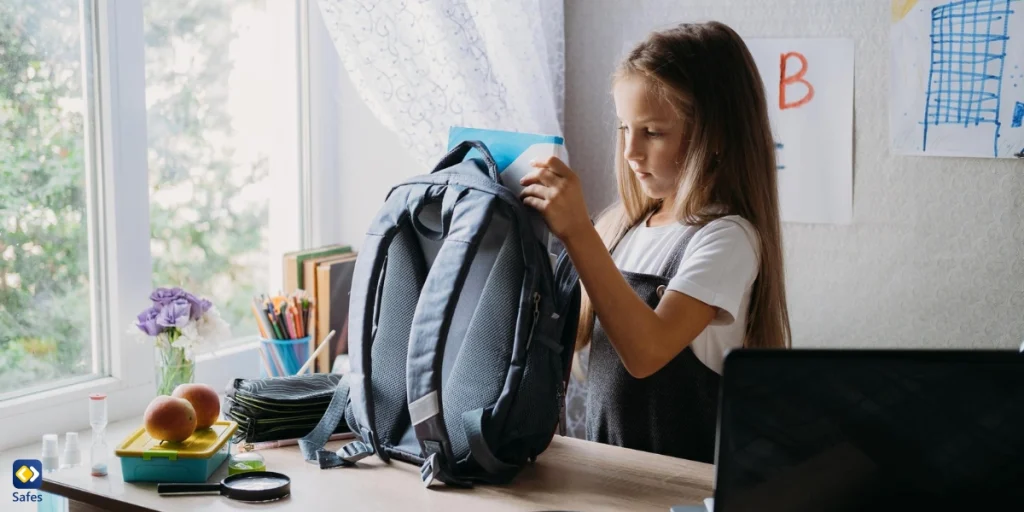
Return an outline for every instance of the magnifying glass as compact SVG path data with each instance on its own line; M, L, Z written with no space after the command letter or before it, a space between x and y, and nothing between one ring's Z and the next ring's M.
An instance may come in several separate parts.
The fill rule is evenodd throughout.
M256 502L274 501L286 497L290 494L290 479L284 474L266 471L253 471L228 476L218 483L204 483L200 484L186 483L157 483L158 496L173 496L219 494L228 498L241 501Z

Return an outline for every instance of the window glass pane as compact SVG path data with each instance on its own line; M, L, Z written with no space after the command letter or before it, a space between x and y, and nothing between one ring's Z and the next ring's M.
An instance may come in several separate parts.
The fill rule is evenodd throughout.
M36 386L53 386L65 378L93 374L90 314L90 275L88 239L84 116L88 115L83 90L82 33L78 0L0 0L0 397ZM84 63L87 74L92 63Z
M275 70L268 66L270 22L264 0L211 1L207 0L146 0L144 4L148 155L151 207L151 242L155 286L179 286L213 301L237 337L258 333L249 305L253 294L268 291L268 150L272 137L293 136L295 131L272 133L268 106L273 100L270 88Z

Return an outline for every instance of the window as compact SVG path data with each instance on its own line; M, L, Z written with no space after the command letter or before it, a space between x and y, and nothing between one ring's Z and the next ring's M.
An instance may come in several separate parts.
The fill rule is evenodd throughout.
M258 334L249 306L253 294L270 291L268 247L270 190L269 153L275 134L269 105L273 104L273 77L279 71L269 64L271 22L265 0L236 0L231 2L146 0L143 7L146 73L146 93L151 240L154 286L178 286L211 299L238 338Z
M88 393L106 392L111 402L111 421L140 414L153 395L153 344L135 342L127 335L154 285L178 285L213 299L241 341L257 333L246 301L255 293L272 291L281 278L281 254L305 245L334 241L310 237L313 201L331 195L324 189L313 199L314 185L328 183L311 170L311 131L330 129L330 117L309 123L308 53L303 48L310 2L303 0L240 0L224 1L0 0L0 422L4 427L0 449L38 440L39 433L87 429ZM258 374L258 355L247 344L199 358L196 379L215 383ZM315 214L333 220L332 210L320 208Z
M69 377L87 376L103 371L92 336L90 311L94 281L90 272L87 173L89 169L86 147L87 108L83 77L91 76L93 61L82 49L83 37L78 0L1 0L0 5L0 396L50 386Z

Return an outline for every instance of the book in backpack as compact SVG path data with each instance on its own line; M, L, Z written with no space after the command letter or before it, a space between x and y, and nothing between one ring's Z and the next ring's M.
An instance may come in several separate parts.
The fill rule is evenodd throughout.
M368 455L420 465L424 484L439 481L449 485L470 486L475 482L506 483L547 448L559 426L576 334L580 295L575 280L559 283L556 275L569 265L564 252L554 270L545 246L531 227L529 207L500 182L498 168L484 143L468 140L453 148L429 174L416 176L392 188L367 233L357 260L350 299L348 396L340 388L319 426L299 443L305 458L323 468L349 465ZM350 443L336 453L321 449L342 416L361 441ZM483 157L464 160L469 149L476 148Z

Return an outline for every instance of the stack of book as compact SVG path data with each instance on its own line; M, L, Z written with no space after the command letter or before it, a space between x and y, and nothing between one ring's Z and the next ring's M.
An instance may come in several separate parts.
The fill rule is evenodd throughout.
M333 329L336 333L329 348L320 352L315 365L315 372L330 373L335 357L348 352L348 323L349 297L357 254L347 245L337 244L286 253L283 258L283 280L284 292L288 294L301 290L315 301L315 321L312 321L310 354L315 352L323 338Z

